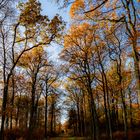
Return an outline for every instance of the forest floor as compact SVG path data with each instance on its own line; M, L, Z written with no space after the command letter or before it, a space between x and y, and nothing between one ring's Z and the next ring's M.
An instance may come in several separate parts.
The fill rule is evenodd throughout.
M65 137L60 137L50 138L50 140L87 140L87 138L77 137L69 137L63 136Z
M60 137L56 137L48 139L49 140L91 140L91 138L87 137L74 137L67 135L61 135ZM129 131L128 134L128 140L140 140L140 130L137 130L133 131ZM118 131L114 133L113 134L114 139L113 137L113 139L116 140L124 140L124 132ZM105 137L105 134L104 136L103 134L101 139L103 140L107 140L109 138Z
M88 138L82 137L70 136L72 135L66 134L62 134L58 137L54 137L49 139L50 140L88 140Z

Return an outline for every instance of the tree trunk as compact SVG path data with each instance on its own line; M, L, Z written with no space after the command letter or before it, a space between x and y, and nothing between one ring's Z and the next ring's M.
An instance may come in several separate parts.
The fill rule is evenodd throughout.
M131 90L129 88L129 102L130 106L129 104L130 112L130 127L133 131L133 120L132 107L132 103L131 94Z
M53 132L53 124L54 112L54 103L52 103L51 108L51 118L50 129L51 135Z
M77 107L77 117L78 129L77 128L78 132L78 136L81 136L81 126L80 115L79 102L78 100Z
M3 140L4 140L4 127L6 115L6 107L7 103L8 91L8 83L6 83L4 87L3 99L2 108L2 115L1 124L1 128L0 139Z
M10 129L12 129L12 126L13 114L14 101L15 93L15 86L14 73L12 76L12 92L11 105L12 108L10 116Z
M104 74L104 69L103 72L105 80L105 84L107 97L107 112L108 118L109 132L110 140L112 140L112 127L111 120L110 107L110 103L109 94L107 80L105 72Z
M93 95L91 87L89 87L90 100L90 104L92 119L92 134L93 132L92 138L96 139L94 140L99 140L99 133L98 122L98 118L96 110L96 108Z
M45 100L45 136L47 139L47 127L48 115L47 117L48 113L48 108L47 110L48 104L48 100L47 95L46 93Z

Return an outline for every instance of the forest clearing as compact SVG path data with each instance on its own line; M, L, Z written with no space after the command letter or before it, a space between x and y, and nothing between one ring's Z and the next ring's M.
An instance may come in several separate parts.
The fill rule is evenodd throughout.
M83 140L140 140L140 0L0 0L0 140Z

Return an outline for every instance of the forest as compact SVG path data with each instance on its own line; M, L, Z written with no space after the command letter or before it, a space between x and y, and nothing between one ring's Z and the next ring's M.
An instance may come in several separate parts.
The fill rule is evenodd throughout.
M140 140L140 48L140 0L45 0L56 4L59 10L65 10L69 13L57 14L51 18L46 14L42 13L42 0L0 0L0 140L71 140L136 140ZM49 57L54 55L48 51L52 45L57 53L55 46L60 47L62 51L57 55L57 60ZM69 21L64 21L63 16L69 16Z

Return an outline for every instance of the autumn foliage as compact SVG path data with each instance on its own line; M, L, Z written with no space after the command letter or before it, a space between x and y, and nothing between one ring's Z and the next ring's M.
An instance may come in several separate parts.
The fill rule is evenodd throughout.
M1 107L0 112L0 123L1 127L0 136L1 140L19 139L36 140L42 140L50 137L67 135L85 138L95 140L136 140L140 139L140 121L139 117L140 113L140 37L139 29L140 25L140 20L139 16L140 12L139 7L140 3L136 0L57 0L63 8L69 10L70 25L65 28L66 24L58 13L50 19L48 15L42 14L41 0L30 0L18 2L13 0L2 0L0 3L0 64L0 103ZM51 54L47 51L51 45L55 47L61 46L61 51L57 57L60 57L57 61L49 57ZM65 122L61 123L65 117Z

